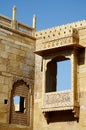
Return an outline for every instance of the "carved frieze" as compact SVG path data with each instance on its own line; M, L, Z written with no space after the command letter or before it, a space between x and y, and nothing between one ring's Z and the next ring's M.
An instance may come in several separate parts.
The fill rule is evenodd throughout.
M60 47L73 44L73 38L71 37L68 37L59 39L56 40L50 41L46 43L42 43L42 47L41 45L42 49L49 49L57 47Z
M57 110L58 110L62 109L60 108L67 109L68 106L68 108L72 106L73 106L73 100L72 96L73 98L73 93L70 91L65 91L63 92L57 92L45 93L44 96L43 101L43 105L42 109L43 111L48 108L49 109L50 108L51 110L51 107L53 111L54 109L53 110L54 107L57 108Z
M35 52L36 53L40 55L46 54L46 51L49 51L51 48L51 50L60 48L60 49L64 47L77 46L79 46L79 40L78 31L75 29L71 28L71 30L67 31L67 29L65 33L65 31L61 32L62 34L63 35L59 34L61 35L57 35L56 31L55 34L50 34L47 36L48 35L42 36L41 37L39 40L40 45L39 43L38 46L38 47Z

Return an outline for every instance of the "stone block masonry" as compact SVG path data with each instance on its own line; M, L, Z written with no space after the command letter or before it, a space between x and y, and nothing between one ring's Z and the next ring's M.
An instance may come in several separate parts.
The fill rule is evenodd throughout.
M35 56L33 52L34 52L35 48L35 38L33 37L35 29L33 27L29 27L16 21L16 25L12 20L3 16L0 16L0 130L17 130L24 129L22 130L32 129L33 111L33 96L34 80L34 76ZM26 112L24 113L20 112L16 112L15 109L14 102L14 98L15 96L19 96L24 98L25 100L25 106ZM25 86L28 86L28 92L27 90ZM16 87L14 87L13 89L14 83ZM14 90L16 89L17 91ZM16 88L17 86L17 90Z
M32 27L25 25L21 23L16 20L16 6L13 9L13 15L12 19L0 15L0 130L64 130L62 129L69 130L86 130L86 72L86 20L81 21L44 30L36 32L36 16L33 17L33 25ZM56 91L56 75L58 80L58 68L57 63L61 61L63 62L66 60L70 60L71 64L71 89L64 91L64 90L60 92ZM18 104L15 103L15 97L19 98ZM62 68L63 72L65 70ZM61 79L62 83L64 81Z

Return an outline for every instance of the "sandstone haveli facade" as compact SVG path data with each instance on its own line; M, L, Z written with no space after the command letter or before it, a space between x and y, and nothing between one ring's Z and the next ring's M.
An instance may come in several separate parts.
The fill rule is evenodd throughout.
M62 130L62 129L69 130L86 130L86 121L85 117L86 113L86 100L85 102L86 96L86 56L86 20L81 21L60 26L51 28L46 30L36 31L36 16L33 17L33 23L32 27L21 23L16 20L16 7L13 8L13 15L12 20L4 16L0 15L0 130L57 130L55 129ZM64 65L60 73L62 74L59 81L59 64L66 63L66 70L69 66L70 75L67 71L65 71ZM68 86L66 85L64 89L59 86L59 82L62 82L65 84L63 78L66 77L67 83L70 81L71 84ZM66 72L64 74L62 72Z

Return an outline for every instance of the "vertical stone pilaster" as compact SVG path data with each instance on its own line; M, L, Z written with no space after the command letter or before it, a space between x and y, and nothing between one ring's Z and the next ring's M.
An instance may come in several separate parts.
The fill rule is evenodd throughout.
M13 7L13 8L12 21L12 28L15 29L17 28L16 15L16 6Z

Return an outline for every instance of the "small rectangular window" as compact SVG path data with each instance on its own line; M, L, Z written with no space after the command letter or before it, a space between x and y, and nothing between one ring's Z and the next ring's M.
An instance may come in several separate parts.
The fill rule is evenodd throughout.
M4 104L7 104L8 102L8 100L6 98L4 101Z
M19 112L24 113L25 109L25 97L19 96L15 96L14 99L15 112Z

